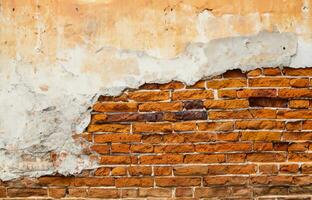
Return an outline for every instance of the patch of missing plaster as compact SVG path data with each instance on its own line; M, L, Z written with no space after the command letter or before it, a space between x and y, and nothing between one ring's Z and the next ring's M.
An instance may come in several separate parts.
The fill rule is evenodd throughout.
M78 46L72 49L65 49L58 52L56 63L38 63L34 64L25 62L21 55L17 59L6 62L9 68L0 74L0 78L7 81L1 82L0 93L0 160L0 179L7 180L23 176L38 176L55 173L68 174L78 173L84 169L96 167L98 163L92 162L86 155L80 154L87 143L78 143L72 138L73 134L82 133L89 123L90 117L90 107L96 100L100 94L114 96L119 94L126 88L136 88L145 83L165 83L174 80L181 81L189 85L193 84L199 80L220 74L230 69L240 68L244 71L260 67L268 67L287 66L291 65L297 50L297 38L295 34L289 33L276 33L262 32L255 36L226 38L215 40L205 43L195 43L189 44L183 53L172 59L156 58L142 52L105 47L94 49L83 46ZM51 151L59 155L55 160L51 159ZM27 70L35 65L37 73Z

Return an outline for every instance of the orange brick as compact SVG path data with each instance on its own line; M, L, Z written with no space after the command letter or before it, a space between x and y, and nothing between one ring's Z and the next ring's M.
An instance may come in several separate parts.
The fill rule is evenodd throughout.
M253 70L252 70L248 72L247 73L248 78L249 77L253 77L260 76L262 73L262 69L258 69L260 68Z
M204 99L208 99L213 98L213 92L210 90L184 90L182 91L176 91L172 93L172 99L175 100L187 100Z
M105 176L109 175L109 174L111 170L109 167L101 167L97 169L96 170L94 173L95 176Z
M196 176L207 175L208 171L208 167L206 166L184 166L182 167L174 167L173 171L175 176Z
M306 87L309 85L309 80L307 79L291 79L290 81L290 85L293 87L301 88Z
M264 68L263 70L263 74L269 76L276 76L281 75L281 70L278 68Z
M312 96L312 90L304 88L302 89L279 89L278 96L284 98L297 98L304 97L311 98Z
M163 145L155 146L154 151L156 153L178 153L189 152L193 152L194 150L194 149L193 145L185 145L181 144L183 145Z
M186 163L220 163L225 162L225 155L221 154L196 154L192 155L186 155L184 161Z
M205 108L210 109L226 109L243 108L247 108L249 106L249 102L246 100L207 100L203 102L205 103L204 104Z
M285 75L292 76L312 76L312 69L310 68L296 68L298 69L292 68L284 68L283 72Z
M154 149L153 145L147 144L133 144L132 146L131 144L130 150L135 153L149 153L154 151Z
M280 153L249 153L251 154L247 154L247 161L254 162L282 162L286 161L286 154Z
M207 81L207 87L210 88L216 89L225 88L234 88L243 87L247 86L247 80L245 79L222 79L218 80L211 80Z
M201 183L201 178L197 177L192 178L176 177L170 177L166 178L160 177L155 179L156 186L165 187L185 186L199 186Z
M278 173L278 169L277 165L271 164L266 164L264 165L259 165L259 172L263 174L276 174Z
M290 86L290 79L286 78L252 78L251 80L250 78L248 83L250 87L286 87Z
M170 123L134 123L133 126L133 131L136 132L171 132L172 130L172 124Z
M173 126L173 130L176 131L194 131L198 128L197 127L195 122L176 122L178 123L174 123Z
M119 194L118 190L111 188L107 189L103 188L90 188L88 193L88 197L91 198L118 198L119 196Z
M299 170L299 166L296 164L281 164L280 167L280 172L285 173L297 173Z
M115 167L111 170L111 174L114 176L123 176L127 175L127 169L124 167Z
M177 111L182 110L183 104L182 106L182 102L148 102L139 105L139 111Z
M234 153L232 154L227 154L226 161L226 162L231 163L240 163L245 162L247 155L244 153Z
M277 118L280 119L311 119L312 117L312 111L310 110L278 110L277 113Z
M253 146L253 150L258 151L273 151L273 144L270 142L255 142Z
M272 130L273 129L277 129L281 130L285 128L284 122L279 121L265 120L245 120L241 121L236 121L235 124L236 129L252 129L256 130L261 129L268 129Z
M142 142L145 143L160 143L162 140L162 135L160 134L150 134L148 135L143 135L142 138Z
M208 114L208 118L212 120L215 119L246 119L253 118L253 117L249 111L250 110L239 110L237 111L209 111Z
M114 184L114 178L108 177L100 177L102 178L96 177L75 177L74 181L74 185L75 187L90 186L96 187L97 186L113 186Z
M275 89L244 89L242 90L238 90L237 93L237 97L239 98L243 98L260 97L276 97L277 95L277 90Z
M139 188L139 196L142 197L170 197L172 196L172 192L171 189L161 188Z
M288 156L288 160L291 162L311 162L312 160L312 153L290 153Z
M124 124L101 124L99 125L89 125L88 128L88 132L108 132L123 133L130 132L130 125Z
M111 147L111 152L114 153L128 153L130 149L130 145L128 144L112 144Z
M230 131L234 129L234 123L232 122L205 122L201 123L198 123L198 129L201 131Z
M307 121L303 121L302 125L302 129L305 130L312 130L312 120L305 120Z
M171 82L163 84L153 83L147 83L139 87L139 89L146 89L144 90L153 89L159 89L163 90L174 89L182 89L186 86L181 82L175 81L171 81Z
M142 136L139 134L96 134L95 136L94 134L94 139L95 143L100 143L117 142L140 142Z
M245 185L248 181L248 177L236 176L208 176L204 178L204 184L205 186L218 185Z
M171 164L182 163L183 161L183 155L165 154L161 155L145 155L140 157L140 162L143 164Z
M100 164L130 164L131 162L131 160L129 156L101 156L100 160Z
M232 174L252 174L256 173L256 170L257 166L255 165L250 164L248 165L209 165L208 168L208 174L211 175L215 175Z
M296 109L305 108L309 108L309 100L290 100L289 103L289 108L298 108Z
M178 197L192 197L193 193L193 192L192 188L176 188L175 192L175 196Z
M221 98L236 98L237 96L237 91L235 90L218 90L218 97Z
M252 147L251 143L217 143L212 144L199 144L195 146L196 153L197 152L205 152L210 153L219 152L223 152L240 151L249 151L253 148Z
M65 188L49 188L48 193L49 191L49 196L55 198L59 198L57 199L64 197L65 197ZM0 197L2 197L1 194Z
M202 80L201 80L197 82L191 86L188 86L185 88L190 89L205 89L206 85L206 81Z
M129 167L128 168L129 174L132 176L136 176L151 175L152 173L152 168L149 166L131 166Z
M224 78L245 78L246 76L245 72L244 74L240 69L233 69L235 70L230 70L226 71L223 75Z
M9 188L8 187L7 192L8 197L16 197L14 198L21 197L30 197L35 196L46 197L47 195L47 189L45 188Z
M147 91L145 92L141 91L138 91L134 92L130 92L128 95L129 98L136 101L140 102L149 101L154 101L169 100L170 96L168 91Z
M83 197L87 197L88 195L87 188L68 188L68 195L71 197L81 197L79 198Z
M275 119L276 117L276 110L274 109L251 109L249 110L250 112L254 119L255 118L262 119L260 118L269 119Z
M97 112L133 112L137 111L137 107L138 107L137 103L133 103L115 102L98 102L93 106L93 110Z
M286 126L286 130L291 131L297 131L302 129L302 121L296 121L292 122L287 122Z
M100 154L108 154L110 149L111 148L107 145L92 145L90 148L91 150L96 152Z
M277 141L281 139L282 133L283 132L266 132L260 131L262 132L242 132L241 139L242 140L244 141L245 140L264 141Z
M116 188L117 187L152 187L154 183L154 179L153 178L145 177L127 177L123 178L117 178L115 181Z
M172 169L173 171L172 167L168 166L155 166L154 169L154 175L157 176L168 176L172 174Z

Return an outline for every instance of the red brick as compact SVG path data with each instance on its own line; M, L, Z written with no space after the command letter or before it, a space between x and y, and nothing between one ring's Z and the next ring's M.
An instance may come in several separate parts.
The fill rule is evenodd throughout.
M278 173L278 169L277 165L271 164L267 164L263 165L260 165L259 168L259 172L263 174L276 174Z

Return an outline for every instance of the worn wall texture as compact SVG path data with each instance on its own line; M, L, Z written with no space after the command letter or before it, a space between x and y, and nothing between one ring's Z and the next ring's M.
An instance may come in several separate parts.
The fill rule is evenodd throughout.
M136 88L145 83L165 83L175 80L191 85L201 79L221 74L230 69L251 70L257 68L287 66L293 68L302 68L312 66L312 21L311 0L142 0L8 0L0 0L0 175L0 179L5 181L21 177L37 177L56 173L66 175L79 173L84 169L96 168L100 163L86 155L84 151L91 144L81 135L90 122L90 106L98 99L99 95L117 95L126 88ZM304 90L308 95L310 90Z

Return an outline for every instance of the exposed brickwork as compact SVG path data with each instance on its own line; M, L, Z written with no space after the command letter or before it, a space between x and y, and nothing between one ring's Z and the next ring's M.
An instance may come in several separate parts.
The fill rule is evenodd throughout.
M0 183L0 197L22 197L37 196L53 198L122 198L143 199L147 198L168 199L232 199L310 199L312 195L312 94L311 83L312 69L266 68L243 73L238 70L229 71L212 79L199 81L194 86L186 86L178 81L165 84L145 84L137 90L126 91L118 97L100 97L93 109L91 122L84 137L91 142L89 156L97 160L101 166L97 169L87 170L77 176L63 177L55 175L33 179L27 178L19 180Z

